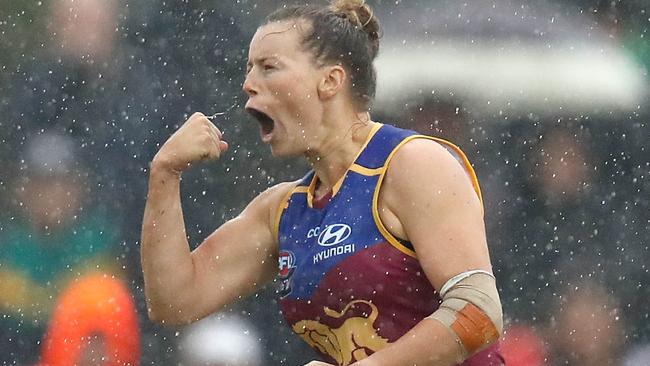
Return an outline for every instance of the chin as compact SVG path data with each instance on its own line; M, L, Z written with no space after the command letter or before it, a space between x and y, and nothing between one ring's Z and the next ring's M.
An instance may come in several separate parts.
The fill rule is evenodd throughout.
M276 144L270 144L272 156L279 158L289 158L302 156L303 152L295 149L295 146L288 146L285 144L284 146L279 144L275 145Z

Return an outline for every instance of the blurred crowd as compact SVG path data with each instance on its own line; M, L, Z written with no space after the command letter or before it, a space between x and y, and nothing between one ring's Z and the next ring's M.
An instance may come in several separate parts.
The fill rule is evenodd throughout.
M237 106L216 122L232 147L218 163L204 164L183 175L183 201L188 235L193 246L223 222L235 216L252 197L272 184L302 176L308 167L300 160L275 160L258 138L257 124L241 113L244 97L241 91L249 40L261 15L279 1L223 3L213 0L176 1L64 0L33 2L6 0L0 3L0 183L0 365L66 364L59 360L74 354L79 365L122 365L136 355L142 365L300 365L314 358L313 352L287 329L279 313L274 285L224 311L184 328L161 328L147 321L139 259L139 234L147 186L148 164L161 144L194 110L211 114ZM633 110L588 114L510 112L506 114L479 112L457 95L431 95L410 101L403 109L373 114L373 119L449 139L459 145L473 162L482 185L489 246L508 326L502 344L510 365L611 365L638 366L650 364L650 248L650 109L644 104ZM576 0L565 5L580 8L610 33L644 68L650 68L650 48L646 34L648 14L640 1L619 2ZM81 336L71 351L55 353L57 340Z

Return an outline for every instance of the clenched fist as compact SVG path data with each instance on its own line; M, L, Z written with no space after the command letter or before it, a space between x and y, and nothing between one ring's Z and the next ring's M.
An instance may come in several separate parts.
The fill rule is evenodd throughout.
M168 139L160 149L154 158L152 164L179 173L187 169L195 163L204 160L215 160L219 158L222 152L226 151L228 147L227 142L223 141L221 131L202 113L196 112Z

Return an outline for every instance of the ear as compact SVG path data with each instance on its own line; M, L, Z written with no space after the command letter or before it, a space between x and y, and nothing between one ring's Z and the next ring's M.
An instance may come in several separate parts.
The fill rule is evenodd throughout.
M318 94L321 99L328 99L333 97L343 89L347 78L347 75L345 70L342 66L338 65L328 65L323 68L323 76L319 83L317 88Z

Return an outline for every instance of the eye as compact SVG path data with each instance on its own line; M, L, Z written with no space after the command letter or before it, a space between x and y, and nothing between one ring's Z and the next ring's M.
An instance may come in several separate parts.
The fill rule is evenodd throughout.
M264 70L267 71L274 70L277 68L273 65L269 64L265 64L263 67Z

